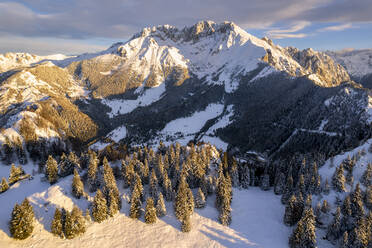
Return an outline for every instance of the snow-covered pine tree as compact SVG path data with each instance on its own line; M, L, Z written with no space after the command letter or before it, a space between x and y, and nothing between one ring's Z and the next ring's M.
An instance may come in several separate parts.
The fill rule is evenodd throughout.
M65 177L73 173L73 165L69 160L65 153L64 152L61 156L59 163L59 174L61 177Z
M274 186L274 193L278 195L283 194L285 191L285 174L281 172L277 173L280 174L276 177L277 179Z
M349 232L345 231L341 240L340 247L341 248L348 248L350 247L348 237L348 233Z
M200 187L199 189L198 187L198 189L195 199L195 207L198 208L204 208L206 204L206 200L203 192Z
M242 188L247 189L248 189L249 186L251 181L250 180L250 170L247 164L244 164L239 167L240 180L240 184Z
M118 202L117 195L114 191L114 190L111 189L107 198L108 212L108 213L111 217L113 216L119 211L120 207L118 206Z
M239 187L239 178L238 167L237 162L235 158L233 158L232 161L230 168L230 173L231 177L232 187Z
M341 165L336 169L332 179L332 184L334 188L337 192L345 192L346 189L344 183L345 185L346 178L345 180L343 164L339 164Z
M355 190L351 193L351 206L352 216L358 218L359 218L363 217L365 213L364 208L363 201L363 197L361 189L359 183L356 186Z
M230 201L227 197L223 197L222 200L219 212L219 220L222 225L228 226L231 222L231 212Z
M51 225L51 233L55 235L61 237L59 238L64 238L63 225L62 219L62 215L61 211L57 208L56 208L53 219Z
M261 185L261 189L265 191L269 190L270 188L270 177L268 173L264 173L263 177L262 175Z
M124 182L124 188L133 187L134 176L135 174L134 170L134 166L132 162L128 156L127 159L124 161L123 159L121 166L121 171Z
M324 185L322 189L323 193L327 195L330 193L330 188L327 177L324 184Z
M323 213L328 213L330 210L330 206L327 200L325 198L322 203L321 210Z
M372 184L372 163L368 163L367 167L362 176L360 182L366 187L371 186Z
M184 176L182 176L179 184L177 193L174 204L174 208L176 217L181 221L186 217L184 216L188 216L192 213L189 212L188 199L187 200L189 190L188 185Z
M315 224L315 216L314 216L312 208L305 210L303 217L301 218L293 232L292 236L289 239L289 246L292 248L315 248L317 243L316 241Z
M1 183L0 189L0 193L7 191L9 188L9 186L6 179L3 177Z
M136 174L136 178L134 188L132 192L131 199L131 203L129 216L132 218L139 218L141 214L141 208L142 202L141 200L143 192L143 187L141 181L141 180L138 174Z
M92 209L92 215L94 220L99 223L107 219L108 218L108 214L107 203L105 198L101 191L98 189L94 198Z
M80 199L80 197L84 195L84 187L83 182L82 182L79 174L76 168L74 170L74 175L72 183L72 192L73 196L79 199Z
M155 171L155 169L152 169L150 178L149 191L149 196L156 200L157 200L158 190L158 182L157 177Z
M85 215L84 216L87 223L88 223L92 221L89 208L87 208L85 212Z
M75 238L76 237L82 234L86 231L86 226L85 219L83 215L81 210L75 205L72 210L70 214L66 214L64 229L65 237L69 239Z
M156 211L156 209L154 205L154 201L152 197L148 197L146 201L145 216L145 221L147 224L151 224L156 222L157 218Z
M355 226L351 232L349 236L349 243L350 247L357 248L367 248L368 246L369 241L371 238L370 234L367 230L366 221L364 217L361 217L356 220Z
M165 172L163 186L163 190L165 197L166 201L172 201L174 198L174 193L171 180L168 177L166 173Z
M338 239L342 235L341 216L341 208L339 207L337 207L334 217L334 218L332 222L328 227L326 236L327 240L334 241Z
M24 172L21 166L17 167L13 164L12 164L10 169L10 173L8 181L9 181L9 184L13 184L13 183L17 182L24 173Z
M156 206L156 212L158 217L162 217L166 215L166 209L163 195L164 194L160 193L159 194Z
M286 183L285 190L281 198L281 202L284 204L286 204L288 200L289 200L293 193L293 183L294 185L293 179L290 173L288 173L287 179Z
M98 186L97 174L98 164L99 161L98 160L95 153L93 151L90 155L90 157L88 167L87 179L88 185L90 192L95 192Z
M287 225L292 226L298 222L300 220L302 212L299 208L299 204L295 195L294 196L293 194L287 202L285 210L283 222Z
M25 239L29 237L32 233L34 228L34 214L33 209L26 197L21 205L16 204L12 212L11 220L10 221L9 226L10 232L13 238L18 239Z
M118 211L121 207L121 201L119 192L114 174L112 169L108 162L106 156L103 160L103 171L104 169L103 176L103 192L106 198L107 203L110 215L111 216L118 212Z
M46 164L45 169L46 167L46 175L48 178L49 183L52 184L56 183L58 179L58 164L56 160L50 155L49 154Z
M365 205L369 210L372 210L372 185L368 186L366 190L364 199Z

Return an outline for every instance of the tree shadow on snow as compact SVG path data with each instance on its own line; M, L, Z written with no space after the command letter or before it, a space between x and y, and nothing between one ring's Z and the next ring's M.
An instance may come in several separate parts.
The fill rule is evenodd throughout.
M205 230L200 230L200 232L211 239L216 241L222 245L226 247L258 247L257 244L251 242L247 239L245 237L239 236L237 233L233 232L237 235L234 235L234 236L223 231L210 226L205 225L203 226L207 229Z

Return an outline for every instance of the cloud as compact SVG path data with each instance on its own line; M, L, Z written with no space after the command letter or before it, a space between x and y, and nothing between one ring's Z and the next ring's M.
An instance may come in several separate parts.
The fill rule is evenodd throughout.
M343 31L343 30L352 28L354 26L350 23L344 23L346 24L335 25L326 27L318 30L319 32L334 31Z
M291 27L284 29L272 29L264 33L270 37L270 38L275 39L294 38L303 38L307 36L307 34L303 33L295 33L302 30L307 27L311 25L311 23L307 21L303 21L292 25Z
M24 52L36 54L41 55L47 55L56 53L69 54L79 54L87 52L92 52L99 51L103 50L107 48L109 44L105 45L98 45L92 44L86 40L78 40L64 39L48 38L26 37L12 36L8 36L0 33L0 53L13 52Z
M228 20L233 21L244 28L263 28L283 20L290 20L321 4L325 0L283 0L279 1L275 0L253 0L248 2L244 0L206 0L197 2L190 0L107 0L67 0L61 1L39 0L17 0L10 2L5 2L0 5L0 31L13 35L34 36L43 36L81 39L94 37L127 38L144 27L165 24L169 24L181 27L193 24L200 20L213 20L217 22Z
M285 33L280 33L276 34L271 34L269 37L272 39L276 39L293 38L303 38L308 36L308 34L302 33L295 34Z
M372 7L371 0L275 0L229 0L205 0L201 1L185 0L67 0L60 1L42 0L0 0L0 32L6 36L34 38L47 37L51 39L71 40L76 45L80 39L82 44L87 39L106 38L124 41L145 27L165 24L169 24L180 27L193 24L200 20L212 20L216 22L221 22L227 20L232 21L246 29L266 29L280 25L291 27L278 29L273 28L269 32L273 38L301 38L306 36L305 32L298 33L310 23L339 23L372 22Z

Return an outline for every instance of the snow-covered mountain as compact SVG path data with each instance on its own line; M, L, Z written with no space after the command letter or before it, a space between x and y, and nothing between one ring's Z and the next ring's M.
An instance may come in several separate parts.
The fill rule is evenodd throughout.
M326 52L346 69L349 73L352 79L360 83L364 86L368 88L372 88L372 49L366 49L360 50L349 49L340 51L332 52Z
M134 144L155 143L160 140L177 141L209 141L223 148L236 147L243 151L254 150L269 156L275 156L288 148L297 150L296 141L304 139L326 140L340 144L337 150L352 146L368 136L371 117L369 92L362 89L352 81L344 68L332 60L327 54L309 49L301 51L292 47L282 48L266 38L258 39L231 22L217 24L210 21L202 21L192 26L181 29L168 25L143 29L126 42L120 42L101 52L69 57L59 55L44 57L25 54L9 54L2 57L4 68L11 69L1 74L1 107L3 128L2 141L11 140L20 133L19 121L34 116L49 123L45 132L40 132L37 123L34 127L36 136L55 136L85 143L105 137L117 142L121 140ZM15 93L17 87L25 88L22 94ZM46 117L45 108L53 114L53 118ZM326 148L324 153L329 155L333 149ZM96 143L95 147L104 147L102 143ZM342 107L332 107L342 103ZM340 134L333 137L330 133Z

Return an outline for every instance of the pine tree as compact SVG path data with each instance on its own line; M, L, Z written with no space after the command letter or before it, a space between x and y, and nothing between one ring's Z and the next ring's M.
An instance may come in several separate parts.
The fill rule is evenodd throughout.
M26 197L25 199L21 205L16 204L12 212L12 214L9 226L10 232L13 238L18 239L25 239L31 235L33 231L34 227L33 223L34 221L34 214L33 209Z
M340 244L340 248L349 248L350 246L349 247L348 233L346 230L343 235L343 237Z
M285 191L285 174L281 172L280 172L278 177L277 178L277 179L274 186L274 193L278 195L283 194Z
M110 190L109 193L107 202L108 208L108 212L111 217L113 216L119 211L120 207L118 205L117 195L115 194L114 190Z
M162 217L166 215L166 209L164 201L163 195L164 194L160 193L157 201L156 208L156 212L158 217Z
M182 218L181 225L181 231L184 232L190 232L191 230L191 220L189 215L187 215L183 220Z
M96 155L94 152L90 154L90 158L89 161L87 178L89 189L92 192L94 192L97 188L98 185L97 178L98 158L97 160Z
M370 233L367 233L366 222L364 218L363 217L356 220L358 221L355 224L355 226L350 235L349 239L349 243L351 247L356 248L366 248L369 242L370 238Z
M231 222L231 212L230 201L228 198L224 197L222 200L220 209L219 220L222 225L228 226Z
M335 213L334 218L332 222L328 227L326 238L331 241L335 241L336 240L342 235L341 216L341 211L340 207L338 207Z
M62 219L62 215L61 211L57 208L56 208L53 219L51 225L51 233L55 235L61 237L59 238L64 238L63 225Z
M300 205L298 201L297 200L295 195L292 195L290 199L288 201L285 210L284 218L283 222L287 225L292 226L298 222L300 220L302 212L300 208Z
M304 216L301 218L297 225L297 226L293 232L293 233L289 240L289 244L291 248L315 248L316 246L315 220L315 216L314 216L312 208L305 210Z
M163 185L163 189L166 201L172 201L174 198L174 193L171 180L166 176L167 174L165 173Z
M129 216L132 218L139 218L141 214L141 208L142 202L141 200L143 192L143 188L140 177L137 174L136 177L134 188L132 192L131 199L131 203Z
M285 190L282 196L281 201L284 204L288 203L287 202L290 198L293 193L293 179L289 172L288 174L290 175L287 178Z
M89 208L87 208L85 214L85 216L84 216L87 223L91 222L92 221Z
M115 177L113 171L106 158L106 156L103 161L103 167L104 171L103 176L103 192L106 198L107 204L109 211L110 216L112 216L116 213L118 212L121 207L121 201L120 196Z
M325 183L323 189L324 194L328 195L330 191L330 187L328 181L328 180L326 177Z
M270 177L268 173L265 173L262 178L261 189L265 191L269 190L270 188Z
M154 169L153 168L151 174L150 178L149 193L150 197L151 197L156 200L157 199L158 191L158 182L156 174Z
M7 191L9 188L9 186L5 178L3 176L1 183L0 189L0 193Z
M177 218L181 221L187 216L191 215L192 212L190 210L188 195L191 190L189 189L188 185L184 176L182 176L181 179L178 189L174 204L175 214Z
M75 167L74 171L74 175L72 183L72 192L73 196L79 199L80 199L80 197L84 195L84 187L83 182L82 182L78 172Z
M248 166L249 165L243 165L239 167L240 171L239 170L240 177L240 183L242 188L247 189L248 189L249 186L251 181L250 180L250 170Z
M372 184L372 163L368 163L367 167L362 176L360 182L366 187L371 186Z
M204 208L206 204L206 202L205 197L203 192L200 187L195 198L195 207L198 208Z
M107 219L108 218L108 214L107 203L105 198L101 191L98 189L94 198L92 209L92 215L94 220L99 223Z
M346 180L344 174L343 164L341 164L336 170L333 176L332 183L332 184L334 188L337 192L345 192L345 185L344 185Z
M231 167L230 172L232 184L233 187L238 187L239 185L239 176L237 162L234 157L231 165Z
M323 200L322 206L321 207L321 211L324 213L328 213L330 211L330 207L327 200Z
M154 201L152 197L148 197L146 201L145 216L145 221L147 224L151 224L156 222L157 218L156 212L157 212L155 207L154 206Z
M365 206L370 210L372 210L372 185L371 185L367 187L365 195Z
M13 164L12 164L10 169L10 173L8 181L9 181L9 184L12 184L18 181L19 181L20 177L21 176L25 173L24 172L21 166L17 167Z
M56 183L58 179L58 165L55 159L54 159L50 154L46 163L46 174L48 178L48 182L49 180L50 184L52 184Z
M365 212L364 211L363 200L362 191L361 191L359 183L358 183L354 191L351 195L351 204L352 216L355 217L359 218L363 216L364 216Z

